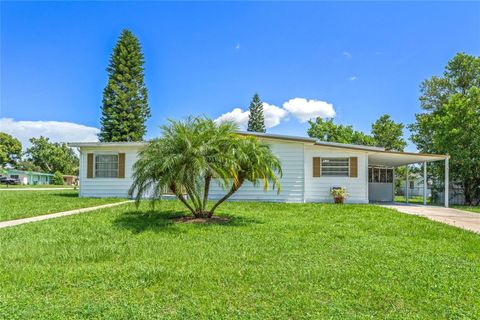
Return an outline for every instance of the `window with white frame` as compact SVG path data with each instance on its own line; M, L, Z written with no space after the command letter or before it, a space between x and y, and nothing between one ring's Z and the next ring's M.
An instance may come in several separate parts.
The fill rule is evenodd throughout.
M321 158L321 176L346 177L350 176L349 175L349 158L343 158L337 157L339 158Z
M119 158L118 154L95 154L95 178L117 178L119 170Z

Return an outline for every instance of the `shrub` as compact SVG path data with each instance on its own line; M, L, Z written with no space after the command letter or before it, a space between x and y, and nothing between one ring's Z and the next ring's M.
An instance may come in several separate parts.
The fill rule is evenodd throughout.
M62 185L64 184L63 175L58 171L56 171L52 179L52 183L55 185Z

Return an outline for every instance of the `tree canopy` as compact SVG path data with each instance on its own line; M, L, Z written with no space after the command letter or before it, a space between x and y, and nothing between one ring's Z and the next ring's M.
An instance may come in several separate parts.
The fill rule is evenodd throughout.
M401 123L396 123L391 119L389 115L385 114L380 117L372 126L372 134L370 135L364 133L353 129L352 125L347 125L335 124L333 119L324 119L317 117L314 121L310 120L309 123L310 127L306 133L311 137L323 141L372 146L384 147L387 150L392 150L403 151L406 145L406 143L403 137L403 131L404 125Z
M133 182L130 193L136 197L137 202L144 196L150 196L154 199L161 197L167 190L171 190L195 217L211 217L218 205L227 199L237 191L246 180L256 184L261 181L266 190L271 183L273 187L280 187L277 174L281 174L280 162L272 153L269 146L252 137L243 137L236 134L237 126L229 121L219 124L208 118L189 118L184 121L172 121L167 125L161 127L163 137L151 140L144 150L140 152L138 161L134 164ZM229 191L210 209L206 208L212 179Z
M249 117L247 131L265 133L266 129L264 121L263 104L258 94L255 93L249 107Z
M142 141L146 131L146 121L150 116L150 109L148 103L147 89L144 80L144 58L139 40L128 30L123 30L116 45L113 50L107 70L109 79L103 93L103 101L101 123L101 131L99 135L100 141L108 142L117 141Z
M387 150L399 151L403 151L407 144L403 137L403 133L404 125L401 123L396 123L391 119L389 115L385 114L380 117L376 122L372 124L372 135L376 146L384 147Z
M424 112L416 115L416 122L409 127L413 134L411 138L421 152L437 153L450 155L450 173L451 181L462 185L465 195L465 199L468 204L480 204L480 69L480 57L459 53L450 61L449 61L442 76L435 76L421 83L421 90L420 103ZM437 165L433 167L436 172L444 175L443 166Z
M13 166L21 159L22 151L22 146L20 141L12 136L6 133L0 132L0 166L4 167L7 163Z
M34 165L39 167L43 171L51 173L58 171L64 174L77 174L78 170L78 158L71 148L70 148L64 143L56 142L54 143L50 142L48 138L41 136L38 138L31 138L30 141L32 145L31 147L27 148L26 153L27 161L30 161Z
M310 137L318 139L322 141L364 145L373 146L376 144L374 138L360 131L355 131L351 125L345 125L335 124L332 119L328 119L324 120L320 117L317 117L314 121L310 120L309 121L310 128L308 129L307 133Z

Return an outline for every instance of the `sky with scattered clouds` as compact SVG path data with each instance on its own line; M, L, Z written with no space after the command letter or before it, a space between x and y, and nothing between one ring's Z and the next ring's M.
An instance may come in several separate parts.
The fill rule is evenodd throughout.
M168 118L183 118L189 115L203 115L220 120L234 120L244 129L248 120L248 105L254 93L258 92L263 101L267 132L305 136L309 120L316 117L333 118L339 123L353 125L356 129L369 132L371 123L384 113L390 114L394 120L406 123L414 122L414 114L419 112L419 84L425 79L442 73L447 62L459 51L480 56L480 3L389 2L347 3L306 2L302 3L264 2L139 2L1 2L0 18L1 36L0 130L14 135L26 144L31 136L45 135L56 141L95 141L99 125L102 92L107 80L106 69L111 51L121 30L128 27L141 41L145 57L145 75L152 115L148 122L148 139L159 134L158 126L165 123Z

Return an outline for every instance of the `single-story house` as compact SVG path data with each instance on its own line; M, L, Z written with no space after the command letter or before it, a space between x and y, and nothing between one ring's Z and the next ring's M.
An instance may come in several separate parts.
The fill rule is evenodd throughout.
M238 132L242 135L252 135L270 145L274 154L281 160L283 174L280 194L275 190L264 191L262 187L255 187L247 182L233 195L232 200L289 202L333 202L330 192L332 187L346 187L348 194L347 203L364 203L394 200L394 167L443 160L448 171L448 156L442 155L387 151L383 148L359 145L326 142L311 138L248 132ZM80 157L79 177L80 181L80 197L128 197L128 191L132 183L132 167L136 160L138 152L146 146L147 142L81 142L68 144L79 149ZM226 194L222 187L213 182L210 192L211 199L217 199ZM448 187L448 173L446 178ZM448 198L445 203L448 207Z
M406 180L402 180L400 183L399 188L399 190L403 196L404 195L408 192L409 196L423 196L424 185L423 187L424 180L422 176L415 177L408 180L408 185ZM427 179L427 197L431 197L431 193L432 181Z
M78 177L74 175L62 175L63 181L65 185L75 185L78 180Z
M14 179L18 179L20 182L20 184L28 185L47 184L51 184L53 176L53 174L40 172L28 171L19 170L13 169L4 169L4 173L1 175Z

